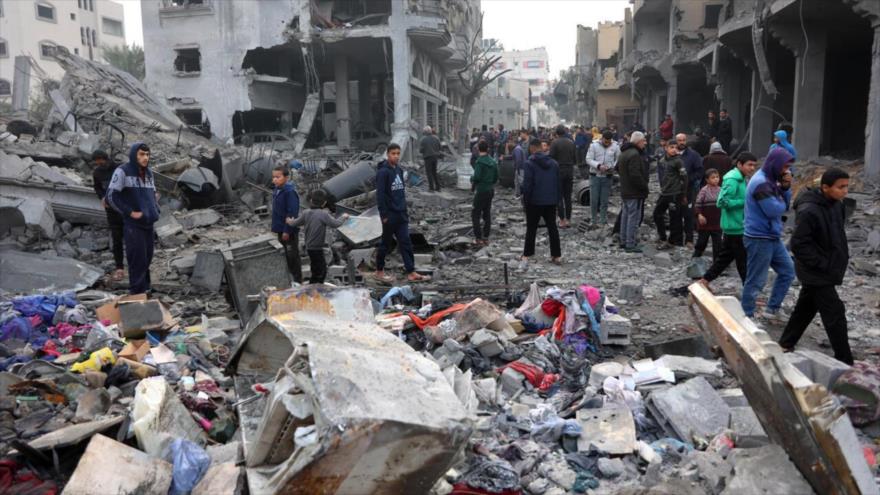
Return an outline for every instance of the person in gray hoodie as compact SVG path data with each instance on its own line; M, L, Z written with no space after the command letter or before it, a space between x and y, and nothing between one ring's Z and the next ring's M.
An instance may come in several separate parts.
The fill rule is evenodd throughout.
M325 208L327 204L327 197L325 191L318 189L309 194L310 209L304 211L296 218L288 217L285 222L292 227L304 226L305 236L305 247L310 260L310 284L319 284L324 283L327 271L326 260L324 256L324 249L326 245L326 227L337 228L343 225L349 218L349 214L343 214L337 219L330 215L329 211Z
M590 196L592 227L601 226L607 224L607 210L615 167L621 152L618 144L614 141L612 131L608 130L603 132L602 139L593 142L589 149L586 159L590 169Z

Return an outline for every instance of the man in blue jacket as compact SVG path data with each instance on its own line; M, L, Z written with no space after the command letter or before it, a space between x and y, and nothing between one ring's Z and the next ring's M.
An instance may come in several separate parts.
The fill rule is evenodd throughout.
M375 279L384 283L390 283L394 282L394 277L385 273L385 259L390 248L392 241L396 240L404 264L404 268L409 282L420 282L430 280L430 277L424 276L415 272L413 248L408 229L408 216L405 193L404 171L399 167L401 148L397 143L390 143L387 149L387 159L378 164L376 178L376 199L382 225L382 236L380 245L377 250Z
M527 223L525 245L519 269L523 271L527 269L529 257L534 256L537 231L540 220L543 219L548 231L551 249L551 262L555 264L561 264L561 248L559 234L556 222L556 211L560 196L559 171L559 164L546 154L540 151L542 142L538 139L532 139L529 144L529 150L530 156L525 165L522 191L526 212L526 219Z
M765 319L777 322L784 318L780 311L781 305L795 275L793 262L782 240L783 226L782 216L788 210L791 197L791 175L789 171L793 158L785 149L777 148L769 153L760 171L753 176L747 185L744 219L744 243L747 253L747 273L742 292L741 303L746 316L753 317L756 309L756 297L764 288L771 267L777 275L767 307L762 315Z
M129 268L129 294L147 293L151 290L150 269L154 248L154 223L158 220L160 215L153 175L149 168L150 148L142 142L135 142L130 149L128 163L116 169L113 174L106 195L107 203L123 217L123 238L127 263Z
M693 249L693 240L695 224L694 205L704 177L703 158L700 154L687 145L687 135L682 133L676 134L676 141L680 157L688 174L687 199L687 207L684 213L684 218L685 242L688 249Z
M299 216L300 200L294 184L289 181L290 170L285 165L275 166L272 172L273 193L272 218L271 228L272 232L277 234L279 241L284 248L288 269L294 281L302 284L302 276L301 259L299 255L298 228L286 224L286 218Z

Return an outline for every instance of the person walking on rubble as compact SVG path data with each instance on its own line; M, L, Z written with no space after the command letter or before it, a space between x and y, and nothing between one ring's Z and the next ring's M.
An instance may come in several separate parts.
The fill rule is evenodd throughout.
M708 288L708 284L717 279L734 260L742 283L746 281L747 269L747 254L743 243L744 221L744 211L746 199L746 182L755 172L757 158L749 152L741 152L737 158L736 168L725 174L722 180L722 186L715 204L721 209L721 218L722 240L720 252L699 282Z
M819 189L809 189L799 195L795 202L796 224L790 243L795 260L796 274L802 285L794 310L779 341L780 346L786 351L792 351L818 311L837 360L853 365L853 358L847 335L847 323L844 304L837 293L836 286L841 285L847 269L849 259L848 244L845 229L845 210L842 201L848 194L849 174L838 168L831 168L823 173Z
M637 244L638 238L637 233L643 212L644 204L649 192L649 179L643 155L647 142L643 133L635 130L631 135L629 141L623 145L617 165L620 177L620 188L623 205L620 216L621 220L620 232L621 243L627 253L638 253L643 251Z
M721 211L717 204L717 200L720 193L720 185L721 177L717 170L709 168L706 172L706 184L698 193L695 203L695 210L697 222L697 240L693 254L693 258L701 258L711 238L712 250L713 263L716 259L721 250Z
M323 284L326 278L327 266L324 251L326 244L326 227L339 228L349 217L348 213L341 215L338 219L333 217L326 208L327 204L327 196L325 191L320 188L311 192L309 196L309 209L303 212L300 216L295 218L291 217L286 218L287 225L294 227L304 226L305 247L310 261L310 284Z
M550 157L541 151L542 142L538 139L532 139L529 145L530 156L526 164L522 192L525 204L527 225L524 250L519 269L524 272L527 268L529 258L534 255L537 230L540 220L544 221L547 228L551 251L551 262L555 264L561 264L561 247L558 228L556 222L556 210L559 200L559 165Z
M682 161L678 154L678 147L675 141L668 141L665 154L658 166L662 166L664 170L660 194L653 212L653 217L658 235L658 249L668 249L674 246L681 246L683 241L683 223L682 214L687 204L687 174ZM668 211L670 222L668 242L665 221L665 216Z
M770 321L779 322L784 319L781 309L781 305L795 275L792 259L782 240L783 226L783 214L789 209L792 178L789 169L794 158L782 148L776 148L769 153L762 167L748 183L745 206L744 243L747 253L747 274L742 292L741 303L745 316L752 318L755 314L757 294L763 290L767 281L769 269L773 269L777 276L766 308L761 316Z
M385 260L394 240L397 244L404 264L407 281L413 282L429 281L430 277L421 275L415 271L413 248L412 242L410 238L408 224L409 220L406 203L404 173L399 164L401 153L401 146L392 142L387 149L387 158L378 165L376 176L376 199L382 225L382 238L376 256L376 271L373 277L378 281L385 283L390 283L394 282L394 277L385 273Z
M475 242L479 246L485 246L489 244L489 238L491 231L491 208L494 195L494 186L498 181L499 176L497 161L489 156L488 144L483 141L478 145L479 157L475 164L473 175L470 180L475 188L472 210L472 220ZM480 221L482 217L482 227Z
M592 143L588 152L586 159L590 169L590 195L592 228L596 228L607 224L607 209L612 184L614 167L620 155L620 148L613 138L613 134L609 129L602 133L602 139Z
M420 153L423 158L429 185L429 190L432 191L440 192L441 188L437 169L438 165L438 160L441 154L441 144L438 138L434 135L431 126L425 126L423 130L424 134L420 141Z
M286 224L286 218L295 218L299 216L300 208L300 198L294 185L289 179L290 169L282 164L273 168L272 175L273 191L271 229L277 236L284 249L288 270L295 282L302 283L302 274L301 261L299 253L298 228Z
M92 161L95 167L93 171L93 187L104 208L111 235L111 245L115 269L112 275L113 281L121 281L124 276L124 245L123 241L124 221L121 215L107 203L106 197L111 180L117 166L111 162L109 156L104 150L98 149L93 152Z
M574 175L574 170L577 160L577 153L575 143L566 136L566 130L563 125L559 125L555 130L556 136L551 145L549 151L549 156L555 160L559 166L560 188L560 201L558 207L558 215L560 220L559 227L564 229L570 227L570 222L572 210L572 194Z
M114 170L105 196L107 203L123 217L123 237L127 262L129 270L129 294L149 293L151 291L150 266L153 256L155 235L153 225L159 219L160 211L152 172L149 168L150 150L144 142L136 142L130 147L128 163Z
M701 187L704 178L703 157L693 149L688 146L687 141L687 135L683 133L676 134L676 141L678 149L678 154L683 163L688 175L688 181L686 190L687 202L685 209L682 213L684 220L684 238L686 246L690 249L694 248L693 243L695 220L693 209L697 194Z

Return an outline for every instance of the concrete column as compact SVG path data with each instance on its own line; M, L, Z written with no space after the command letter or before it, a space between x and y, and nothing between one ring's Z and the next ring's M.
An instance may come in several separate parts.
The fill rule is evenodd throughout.
M773 130L773 113L766 108L758 109L759 106L772 108L773 98L765 92L760 76L756 69L752 73L752 92L751 111L753 116L749 142L749 150L759 158L766 155L772 140L771 138Z
M369 126L373 126L373 119L371 111L371 89L372 79L367 65L359 65L358 88L358 120L363 123Z
M427 98L420 98L420 103L421 107L420 114L419 128L423 128L424 126L428 124L428 103Z
M14 71L12 93L12 101L13 113L22 112L26 115L29 109L30 87L30 61L28 56L16 56L14 62Z
M815 28L810 35L809 49L806 54L802 54L796 57L795 72L793 123L794 130L793 143L798 152L798 158L802 160L819 156L820 145L822 141L823 129L823 109L825 73L827 50L827 31Z
M347 57L338 53L334 59L334 73L336 96L337 140L338 147L347 147L351 146L350 110L348 88L348 66Z
M880 23L874 27L874 37L872 51L872 61L870 87L867 111L867 120L865 134L865 174L872 179L880 179Z

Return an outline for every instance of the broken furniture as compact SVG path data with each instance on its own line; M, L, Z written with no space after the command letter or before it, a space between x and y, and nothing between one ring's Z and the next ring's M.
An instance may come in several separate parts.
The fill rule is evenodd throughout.
M240 399L239 413L250 493L426 493L451 465L471 434L471 419L437 364L418 354L404 342L373 324L367 290L312 286L272 293L251 322L229 363ZM251 385L274 380L271 394L263 396L254 394Z
M782 446L803 475L818 494L880 494L849 417L824 386L813 382L785 359L781 349L766 332L757 328L743 313L739 301L732 297L716 297L700 284L696 283L690 286L691 304L699 309L705 322L702 328L707 338L719 346L732 372L739 378L745 395L771 441Z
M220 249L225 263L225 274L234 305L242 322L248 321L257 305L256 299L265 287L281 288L290 287L291 279L287 266L283 247L274 234L267 234L234 243Z

